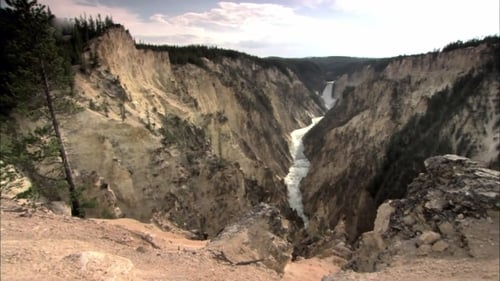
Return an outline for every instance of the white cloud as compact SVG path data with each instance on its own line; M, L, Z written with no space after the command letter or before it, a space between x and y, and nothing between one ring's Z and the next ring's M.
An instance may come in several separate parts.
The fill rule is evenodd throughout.
M201 43L241 49L260 55L270 55L266 50L275 47L284 48L290 50L296 49L305 43L313 40L312 34L318 33L322 25L321 21L298 15L292 8L274 4L266 4L219 2L217 7L202 13L187 13L172 17L157 14L151 17L153 21L164 24L166 29L175 28L194 35L189 42L166 42L170 43ZM272 55L281 54L276 50ZM170 32L164 30L163 34Z
M124 24L137 39L149 42L181 45L186 44L206 44L229 48L233 48L261 56L315 56L338 55L373 56L392 56L430 51L452 41L470 39L475 37L498 33L498 0L422 0L418 1L382 0L295 0L295 4L320 13L321 17L316 17L301 15L298 6L290 7L279 4L270 4L219 2L216 7L202 12L189 12L171 17L157 13L145 19L123 7L109 7L90 0L43 0L57 16L74 17L85 13L89 15L112 15L115 22Z
M448 43L459 39L464 40L471 39L475 37L498 33L499 20L498 15L498 0L476 0L472 1L442 0L438 1L430 0L409 1L387 0L372 1L366 0L337 0L335 8L340 11L351 14L355 22L361 26L360 34L368 36L376 34L379 39L374 46L380 49L384 47L383 40L388 43L385 47L395 49L387 54L396 55L395 51L410 53L430 51L435 47L441 47Z
M314 8L322 6L328 7L329 6L333 7L335 4L336 0L295 0L296 4L300 6L304 6L310 8Z

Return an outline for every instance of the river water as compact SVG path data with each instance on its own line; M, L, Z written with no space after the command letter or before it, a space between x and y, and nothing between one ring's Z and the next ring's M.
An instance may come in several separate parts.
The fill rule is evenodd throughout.
M285 178L285 183L287 186L289 206L294 209L304 222L305 227L307 227L309 220L304 212L301 192L300 189L300 182L307 174L309 170L310 164L309 160L304 156L304 148L302 140L303 136L323 118L323 116L312 118L312 122L308 126L292 131L291 134L290 153L293 159L292 165L289 169L289 172ZM332 96L332 90L334 81L328 81L321 95L326 106L329 110L334 105L335 100Z

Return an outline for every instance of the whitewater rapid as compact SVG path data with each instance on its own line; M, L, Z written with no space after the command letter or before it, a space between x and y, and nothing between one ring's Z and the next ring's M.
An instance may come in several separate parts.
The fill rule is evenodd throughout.
M291 208L296 211L303 221L306 228L310 219L305 215L300 187L300 182L307 174L309 170L310 164L309 160L304 156L304 148L302 140L303 136L323 118L323 116L312 118L312 123L306 127L301 128L293 131L291 133L290 153L293 159L293 162L285 179L285 184L287 185L288 197L288 201ZM328 81L321 95L327 109L330 109L335 104L335 100L332 96L332 90L334 81Z
M293 163L289 170L289 172L285 178L285 184L287 185L289 206L296 211L303 221L305 226L307 226L309 221L304 212L301 192L299 187L301 180L308 174L310 163L303 153L304 148L302 140L303 136L324 117L312 118L312 123L308 126L292 131L291 136L292 140L290 146L290 152L293 159Z

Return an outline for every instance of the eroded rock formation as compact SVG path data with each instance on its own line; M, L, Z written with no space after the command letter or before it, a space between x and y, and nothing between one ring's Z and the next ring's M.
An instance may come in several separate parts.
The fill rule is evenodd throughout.
M122 28L114 28L91 43L85 57L88 63L85 72L76 74L75 85L79 103L86 109L64 120L63 129L72 158L72 164L82 182L92 182L93 177L100 177L115 194L117 206L87 210L87 216L114 216L118 208L124 216L147 221L153 217L160 222L162 216L184 228L199 234L199 238L212 237L260 202L266 202L287 210L286 188L283 182L291 160L288 148L289 132L310 122L310 117L322 114L322 108L311 99L311 94L291 71L263 65L248 57L232 58L222 56L214 61L203 59L204 67L193 65L171 65L168 52L137 49L131 36ZM87 189L86 198L97 198L97 202L106 202L102 190Z
M301 184L306 215L310 217L309 234L313 236L329 236L339 222L345 223L346 234L350 243L354 242L361 233L372 229L377 207L388 198L400 198L406 194L407 184L424 169L422 162L432 155L451 153L465 155L493 166L498 164L499 124L499 48L498 44L483 44L474 47L445 52L398 58L377 67L368 66L357 72L340 77L335 83L336 104L326 115L304 138L305 153L311 164L310 172Z
M470 257L479 258L498 259L498 217L500 197L500 172L485 168L470 159L454 155L434 156L425 161L425 173L420 174L409 186L408 195L403 199L390 200L381 205L378 210L373 230L362 234L353 258L347 266L356 270L365 272L380 270L391 264L395 256L404 256L408 259L426 256L439 257L452 256L457 258Z
M238 221L234 224L228 226L208 244L208 248L211 249L218 258L233 265L244 265L261 262L268 267L282 274L285 266L291 261L293 247L289 240L290 223L280 215L280 211L264 203L262 203L256 206Z

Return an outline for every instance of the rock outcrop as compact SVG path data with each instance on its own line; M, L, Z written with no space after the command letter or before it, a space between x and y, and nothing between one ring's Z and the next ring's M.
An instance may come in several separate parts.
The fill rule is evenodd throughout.
M448 257L462 258L466 257L494 259L499 259L498 223L500 206L500 172L482 167L477 163L467 158L454 155L434 156L425 161L426 172L419 175L409 186L408 195L403 199L390 200L382 204L378 209L374 229L361 235L352 259L346 267L363 272L377 271L391 265L396 256L402 256L409 260L424 256L429 256L437 258Z
M211 249L216 257L224 262L234 265L245 265L260 262L279 273L283 273L284 267L291 261L293 246L288 240L289 233L290 229L289 222L281 216L278 210L266 204L261 203L254 208L236 223L228 226L208 244L208 248Z
M339 78L335 83L336 104L325 116L304 138L305 153L311 164L310 171L301 184L305 213L310 217L309 235L322 237L330 235L339 222L345 223L345 229L350 243L354 242L360 234L373 228L376 210L386 199L403 197L411 180L424 170L423 161L430 156L450 153L462 155L495 166L498 162L500 108L499 103L499 43L485 43L478 46L437 53L395 58L378 67L367 66L362 70Z

